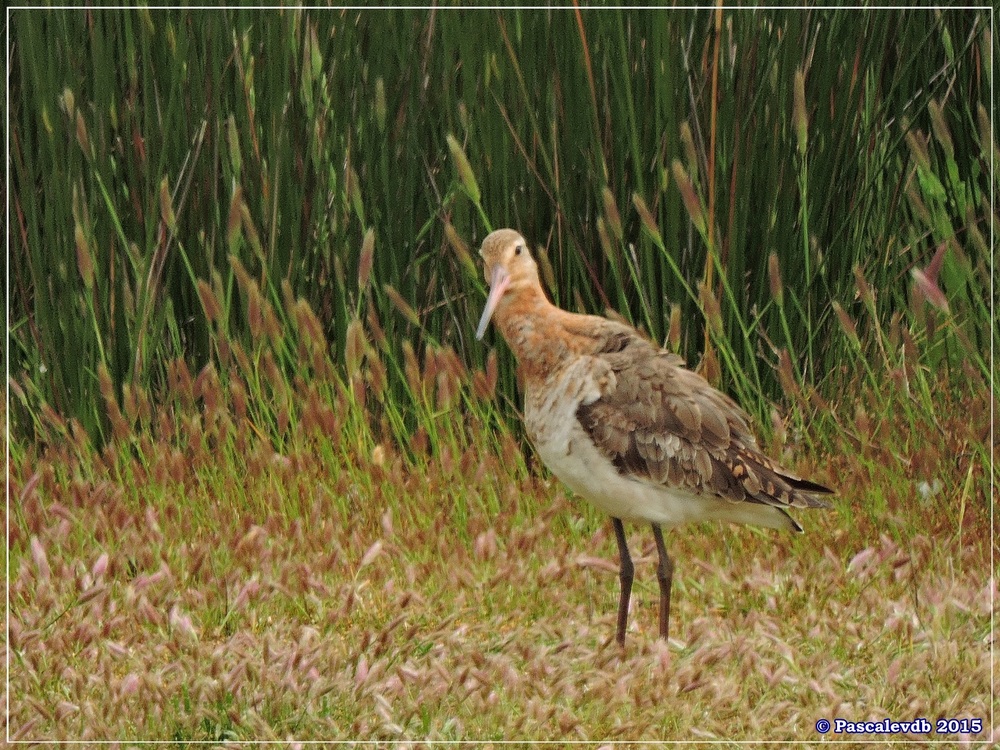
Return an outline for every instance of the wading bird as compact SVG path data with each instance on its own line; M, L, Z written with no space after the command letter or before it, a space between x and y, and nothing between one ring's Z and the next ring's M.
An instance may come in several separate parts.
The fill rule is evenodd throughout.
M736 403L686 367L681 358L654 345L632 327L601 317L570 313L553 305L542 290L536 265L522 236L512 229L501 229L488 234L480 250L490 291L476 334L480 340L492 319L518 360L519 380L524 392L524 419L527 433L545 465L575 492L611 516L620 555L620 593L616 638L623 645L634 572L622 521L645 521L651 524L659 559L657 574L660 590L659 635L667 640L673 565L664 545L662 528L695 521L721 520L802 532L786 507L829 507L814 496L832 492L825 486L796 477L761 453L748 425L748 416Z

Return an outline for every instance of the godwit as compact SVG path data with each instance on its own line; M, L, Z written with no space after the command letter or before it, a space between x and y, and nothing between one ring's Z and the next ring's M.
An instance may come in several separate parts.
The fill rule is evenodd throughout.
M673 565L665 547L661 529L692 521L723 520L802 532L801 527L785 512L787 507L829 507L813 495L832 492L822 485L796 477L760 452L743 409L697 374L683 367L683 359L654 345L629 326L600 317L570 313L554 306L543 293L536 265L521 234L505 228L488 234L480 250L490 291L476 334L480 340L492 318L515 354L524 395L524 419L527 433L546 466L575 492L611 516L620 555L620 593L616 638L623 646L634 570L623 527L623 520L650 522L659 556L657 574L660 590L659 635L667 640Z

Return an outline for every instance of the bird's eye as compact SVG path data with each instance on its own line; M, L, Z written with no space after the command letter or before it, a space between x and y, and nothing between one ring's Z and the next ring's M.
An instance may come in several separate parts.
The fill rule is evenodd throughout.
M519 255L522 253L523 249L523 245L518 244L515 248L515 255Z

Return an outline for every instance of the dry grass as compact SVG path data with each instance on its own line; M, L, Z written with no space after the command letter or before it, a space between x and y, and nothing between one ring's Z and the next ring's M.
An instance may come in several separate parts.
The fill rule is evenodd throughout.
M630 630L624 652L613 644L618 561L608 522L557 485L526 470L511 439L500 437L498 455L475 447L402 455L386 443L372 449L303 420L289 424L280 454L225 399L175 400L148 415L152 428L98 451L82 438L17 449L11 479L10 737L25 740L84 739L275 740L729 739L817 740L817 719L980 717L985 734L950 738L978 744L997 735L990 699L991 598L988 479L971 446L986 440L986 396L941 397L939 424L918 426L864 416L825 458L800 454L799 470L840 488L834 511L799 513L806 535L707 525L670 532L667 542L676 562L671 644L657 642L653 543L647 529L630 528L638 568ZM330 417L352 407L343 400L331 404Z

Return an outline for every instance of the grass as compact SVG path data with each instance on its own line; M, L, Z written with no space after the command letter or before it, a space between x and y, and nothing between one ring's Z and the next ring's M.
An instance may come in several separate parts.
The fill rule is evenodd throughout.
M933 738L989 744L1000 736L990 696L995 581L991 558L993 365L986 353L998 330L991 298L994 142L986 107L993 46L986 14L953 11L465 12L17 10L11 17L10 437L9 737L23 740L277 740L723 739L818 740L817 719L982 718L982 734ZM838 491L833 510L798 514L805 536L705 525L667 534L676 565L671 644L657 642L654 552L648 529L628 528L638 570L626 649L613 646L618 555L608 521L559 487L523 441L510 351L471 340L485 290L474 249L489 227L516 225L534 245L551 295L568 310L616 311L685 356L754 414L769 453Z
M783 350L798 386L811 386L858 353L838 331L833 300L854 318L871 312L854 297L857 266L883 299L880 324L910 304L909 274L927 265L942 243L949 248L939 280L972 351L983 351L995 328L988 313L991 136L987 114L991 42L986 14L936 11L687 11L339 11L27 9L11 15L11 373L26 395L11 404L16 433L32 440L43 403L103 440L111 433L97 374L102 365L119 396L127 385L153 394L167 384L166 361L183 356L197 370L221 355L220 336L251 349L265 323L296 321L287 298L307 301L341 364L354 321L376 317L387 342L386 389L396 403L408 398L399 341L414 340L416 352L447 342L463 362L483 367L486 351L469 337L466 321L477 318L483 283L469 252L493 226L516 226L540 252L549 290L561 306L591 312L612 309L678 349L765 422L772 402L787 396L774 367ZM513 399L513 362L499 351L498 387ZM779 305L766 269L772 256L785 283ZM959 368L966 352L948 347L937 358L941 366ZM276 351L274 364L291 378L297 359ZM214 292L217 314L207 314L204 288ZM516 426L515 410L502 403L501 414ZM251 279L260 294L241 300Z
M20 739L329 740L653 739L657 738L815 740L817 719L981 718L989 737L991 611L989 470L980 447L988 434L988 393L933 383L938 420L912 425L904 403L846 402L831 415L850 424L820 453L790 435L770 448L800 472L839 489L834 510L799 513L805 536L705 524L667 535L676 566L672 641L656 641L655 552L648 529L629 528L639 573L626 649L613 645L617 577L615 544L606 519L525 464L514 437L477 418L486 408L441 412L453 442L376 443L324 425L324 418L359 427L378 420L380 411L361 406L338 377L274 385L272 396L279 403L304 403L318 393L339 394L326 410L289 419L279 447L259 429L250 411L238 416L237 399L204 371L191 380L194 394L172 393L146 417L152 428L124 426L122 435L100 449L72 427L63 441L13 448L11 540L11 737ZM469 394L486 373L470 372L450 386L427 373L439 360L434 351L410 373L432 402L444 391Z

